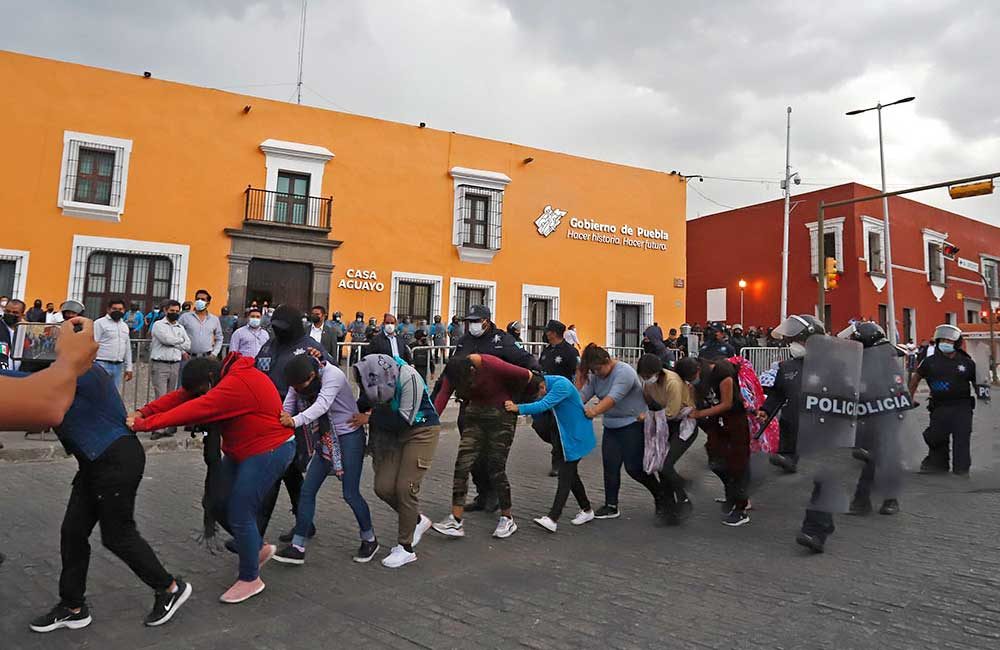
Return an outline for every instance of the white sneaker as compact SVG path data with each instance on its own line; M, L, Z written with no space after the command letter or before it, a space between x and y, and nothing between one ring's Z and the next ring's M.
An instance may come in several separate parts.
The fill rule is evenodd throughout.
M553 521L548 515L533 519L534 523L552 533L555 533L557 530L557 522Z
M404 549L401 545L396 545L391 550L389 555L385 557L382 561L383 566L395 569L416 561L417 555Z
M432 521L422 513L413 533L412 544L414 547L421 541L422 537L432 526Z
M494 537L502 539L510 536L517 531L517 525L511 517L501 516L498 522L498 524L493 534Z
M582 510L572 519L571 523L576 526L579 526L592 521L595 519L595 514L593 510L588 510L586 511Z
M439 533L449 537L459 538L464 536L463 522L456 520L454 515L450 514L446 519L439 523L433 524L432 528Z

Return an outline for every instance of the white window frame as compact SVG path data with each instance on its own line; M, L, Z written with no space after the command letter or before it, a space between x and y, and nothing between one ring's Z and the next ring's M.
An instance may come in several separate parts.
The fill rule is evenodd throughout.
M258 146L265 155L266 176L265 189L276 193L279 171L310 175L309 197L322 197L324 171L327 163L334 157L334 153L322 146L271 139L267 139Z
M11 249L0 249L0 260L7 261L13 261L15 265L14 285L11 294L8 298L17 298L23 300L27 305L26 292L26 282L30 257L30 251Z
M980 254L980 271L989 281L990 275L986 273L987 266L992 266L996 271L995 277L993 285L989 287L989 294L991 299L996 300L1000 293L1000 257L984 254Z
M954 312L945 312L945 322L950 325L958 327L958 314Z
M842 273L844 272L843 243L843 238L845 218L843 216L824 220L824 233L834 233L835 241L835 257L837 261L837 270ZM817 272L818 242L817 243L818 231L818 222L812 222L804 225L810 232L810 252L811 268L810 273L815 276ZM825 256L829 257L828 251L824 251Z
M942 279L940 283L932 282L930 271L930 260L928 254L928 248L930 244L937 244L940 250L947 241L948 233L942 233L925 227L922 231L924 270L925 278L929 284L937 286L945 286L947 282L947 271L943 251L940 252L942 273Z
M983 304L982 301L968 298L963 299L963 319L966 324L981 324L982 320L981 313ZM967 317L971 310L975 315L974 320L969 321ZM970 309L971 305L975 305L975 309Z
M862 214L861 218L863 230L863 235L864 257L866 263L867 273L886 274L886 264L884 226L883 222L876 218ZM882 259L882 269L873 271L869 237L870 233L876 233L881 241Z
M511 182L511 178L504 173L456 166L451 168L449 172L453 179L454 195L452 220L453 224L453 243L461 260L467 262L486 264L490 264L500 249L464 247L462 239L462 210L465 200L465 186L469 186L489 190L499 191L503 197L507 185ZM500 221L496 226L502 233L503 217L503 199L495 217Z
M448 319L450 323L451 316L456 315L463 319L465 315L453 313L457 302L457 290L459 287L466 288L486 288L487 306L490 310L493 317L492 320L496 323L497 313L497 283L492 281L454 277L450 278L449 309L449 315Z
M608 291L606 300L607 314L605 339L607 347L614 347L614 341L616 326L616 306L619 304L638 305L642 307L639 328L640 340L643 331L653 323L654 307L654 296L650 294L629 293Z
M119 222L124 211L131 153L133 140L72 131L64 131L62 156L57 195L57 204L62 210L63 215L68 216ZM78 159L78 147L77 142L84 146L88 144L115 148L115 167L118 177L112 179L112 183L118 182L120 189L117 203L109 205L81 202L65 198L64 193L75 197L76 177L69 178L69 161L75 145ZM122 160L118 161L118 156L123 156Z
M432 294L432 307L431 323L435 315L442 315L443 322L450 322L450 319L445 320L441 311L442 301L443 277L439 275L435 275L393 271L391 278L391 290L390 313L398 316L398 298L400 282L412 282L433 285Z
M171 284L170 296L183 302L186 292L190 249L188 245L171 243L78 235L74 235L72 246L67 290L66 294L68 298L82 302L86 288L87 257L81 254L82 248L91 252L102 251L144 255L162 255L171 257L172 262L176 257L179 261L175 266Z
M521 313L520 321L523 328L526 332L528 324L528 311L529 299L533 298L549 300L551 305L550 315L550 319L559 320L560 310L560 288L551 286L542 285L522 284L522 290Z

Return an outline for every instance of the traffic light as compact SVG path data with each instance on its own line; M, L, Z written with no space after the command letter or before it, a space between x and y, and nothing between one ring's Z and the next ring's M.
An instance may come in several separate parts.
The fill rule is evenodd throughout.
M833 257L827 257L825 261L825 270L826 290L832 290L838 288L839 278L839 273L837 267L837 260Z
M941 250L944 257L950 261L954 261L959 253L959 247L949 242L944 242L941 247Z

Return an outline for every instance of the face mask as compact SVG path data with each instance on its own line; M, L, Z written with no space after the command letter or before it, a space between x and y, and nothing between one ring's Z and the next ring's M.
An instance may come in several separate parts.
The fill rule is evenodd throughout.
M484 327L483 323L479 322L474 322L469 324L469 332L472 336L477 337L481 336L484 332Z
M357 322L363 322L363 318L362 316L358 316L356 319Z
M955 347L953 343L947 342L940 342L937 347L941 352L946 354L950 354L955 352Z
M18 320L19 320L17 316L13 314L4 314L2 318L3 318L4 323L10 327L12 327L17 324Z
M114 321L120 321L123 316L123 312L118 310L114 310L109 313L110 318Z
M159 313L160 311L160 309L158 307L153 309L154 313Z
M803 358L806 353L806 349L805 345L799 342L792 342L789 347L791 356L794 358Z
M259 328L261 325L261 318L257 317L255 318L249 318L248 323L251 328Z
M334 320L337 322L340 322L341 318L340 316L335 316Z
M322 317L317 315L313 315L310 317L310 321L314 324L318 324L322 321Z
M701 383L701 378L699 377L697 378L696 378L690 382L689 383L691 386L696 387Z
M396 325L393 323L388 323L383 325L383 330L386 335L393 335L396 329Z
M207 301L199 299L194 302L194 307L196 311L204 311L207 307Z
M168 321L171 322L175 322L179 320L180 314L178 313L167 313L166 316Z
M643 380L643 383L647 385L656 383L659 377L655 375L653 376Z

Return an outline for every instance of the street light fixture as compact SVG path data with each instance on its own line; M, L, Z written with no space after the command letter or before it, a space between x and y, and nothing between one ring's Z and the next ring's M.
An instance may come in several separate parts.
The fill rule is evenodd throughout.
M883 197L883 229L887 288L888 318L889 339L891 344L897 344L896 319L892 262L888 197ZM852 116L875 110L878 114L879 147L881 174L882 193L887 193L885 170L883 136L881 110L887 107L911 102L915 100L915 96L910 96L885 104L879 103L875 106L846 112L846 116ZM823 244L819 242L820 251Z
M740 290L740 324L745 326L744 319L744 293L747 283L744 279L740 279L738 283Z

